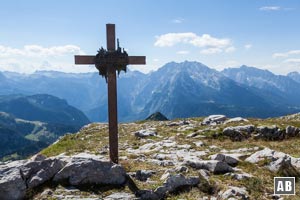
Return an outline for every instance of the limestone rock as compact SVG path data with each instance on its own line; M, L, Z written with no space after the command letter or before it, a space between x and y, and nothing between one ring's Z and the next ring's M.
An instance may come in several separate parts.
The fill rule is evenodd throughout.
M138 170L137 172L136 170L135 177L136 179L142 181L147 181L148 177L149 179L154 173L155 175L155 171L151 170Z
M153 130L142 129L144 130L140 130L134 133L136 137L142 138L152 136L157 136L157 132Z
M248 179L254 177L250 174L246 173L228 173L223 175L230 176L234 179L237 180L241 181L239 180L243 180Z
M287 126L286 129L286 137L294 137L298 136L300 131L299 128L292 126Z
M241 117L234 117L236 118L232 118L225 121L224 124L226 124L234 122L248 122L248 120Z
M230 186L229 189L222 193L222 192L219 193L219 197L221 197L221 199L228 199L232 197L235 198L236 196L236 198L245 200L249 199L248 195L248 191L247 193L246 188L242 187L236 187Z
M243 126L227 127L223 130L223 135L227 136L233 141L242 141L248 138L253 131L254 133L255 127L252 125L247 125Z
M193 142L196 146L197 147L205 146L203 145L205 144L201 141L196 141L198 142Z
M220 124L222 123L227 119L225 115L211 115L207 117L202 121L202 123L200 124L205 125L211 125Z
M53 157L54 158L50 158L39 161L34 161L30 162L30 161L23 166L21 168L23 175L26 180L26 181L28 188L33 188L40 185L54 177L54 175L64 167L65 163L65 162L57 158Z
M124 185L126 181L126 173L123 167L119 165L106 161L100 160L94 158L76 157L71 157L70 161L55 175L53 181L58 182L67 182L67 184L75 186L94 184L99 185Z
M209 171L215 174L222 174L230 172L234 172L233 171L232 167L231 167L226 163L222 161L214 160L187 160L185 164L194 168L199 169L204 169Z
M136 192L136 196L137 196L139 200L158 200L163 198L158 195L158 194L151 190L140 190Z
M260 161L265 159L269 160L269 163L265 166L268 168L272 171L276 172L280 172L281 174L285 174L285 176L299 176L300 174L300 158L295 158L289 155L282 152L278 152L270 149L269 148L265 148L265 149L256 152L250 156L245 160L252 163L256 163Z
M104 200L131 200L136 199L134 195L132 194L127 193L123 192L119 193L114 193L104 198Z
M200 176L206 180L207 181L209 181L210 175L209 171L204 169L200 169L199 172Z
M64 166L64 162L56 158L49 158L47 159L43 156L36 155L27 161L17 161L9 163L5 165L0 165L0 195L2 199L22 199L25 194L27 189L30 189L40 185L49 180Z
M268 148L265 148L265 149L258 151L252 154L252 155L245 159L245 161L252 163L256 163L264 159L268 159L272 161L273 160L277 160L277 159L285 156L286 154L281 152L277 152Z
M4 165L0 165L0 195L1 199L6 200L16 200L23 199L25 195L27 187L26 188L26 183L23 177L21 172L20 167L23 163L24 162L17 161Z
M181 174L177 174L179 175L172 175L164 182L163 186L158 187L154 192L160 197L164 197L166 193L171 193L183 188L184 187L190 187L199 184L199 177L193 177L187 178Z
M255 138L257 139L272 140L270 141L279 140L283 140L285 138L286 132L280 129L276 126L275 125L271 127L265 126L260 126L256 128L256 130L258 134Z
M189 125L190 124L189 121L183 120L176 122L172 122L166 125L169 126L176 126Z
M215 160L226 162L226 163L231 166L235 166L238 164L239 160L236 158L241 155L231 154L216 154L211 156L210 155L210 159Z

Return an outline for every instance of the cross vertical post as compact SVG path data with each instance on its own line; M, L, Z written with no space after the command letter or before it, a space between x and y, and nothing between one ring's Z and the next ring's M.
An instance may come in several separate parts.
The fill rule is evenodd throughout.
M99 74L107 80L108 90L108 110L109 132L109 150L110 160L115 163L118 163L118 129L117 106L117 91L116 70L119 74L121 70L122 71L126 72L127 68L127 65L139 65L146 64L146 56L128 56L127 52L119 47L119 42L116 50L115 29L115 24L106 24L106 28L107 50L100 48L95 56L91 55L75 55L75 64L87 64L89 65L94 64L97 69L99 70Z
M112 67L114 66L108 66L107 87L108 85L108 108L109 130L109 136L110 158L112 162L117 163L118 163L118 129L117 108L117 89L116 74L116 70ZM107 42L107 50L110 51L115 51L115 25L113 24L107 24L106 26Z

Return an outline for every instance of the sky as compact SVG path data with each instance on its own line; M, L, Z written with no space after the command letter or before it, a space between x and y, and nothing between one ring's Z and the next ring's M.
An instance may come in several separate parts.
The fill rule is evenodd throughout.
M147 64L143 65L130 66L130 69L137 70L147 73L156 70L168 62L197 61L217 70L245 65L269 70L276 74L286 74L292 71L300 71L300 1L296 0L178 0L61 0L28 0L24 1L14 0L0 0L0 71L13 71L23 73L32 73L38 70L51 70L77 73L95 71L95 66L74 65L74 55L95 55L101 46L106 47L105 23L116 23L116 37L120 39L120 46L125 48L129 55L145 55Z

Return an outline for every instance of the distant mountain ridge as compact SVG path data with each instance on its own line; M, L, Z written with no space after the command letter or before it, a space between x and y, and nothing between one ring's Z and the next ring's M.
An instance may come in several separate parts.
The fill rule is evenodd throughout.
M271 95L270 98L275 98L278 103L299 106L300 98L300 83L294 80L289 76L276 75L267 70L263 70L252 67L249 67L244 65L239 68L229 68L222 71L223 74L229 78L239 83L252 87L259 89L260 95L263 96L266 94Z
M121 74L118 80L118 118L120 122L139 120L144 119L151 114L157 111L164 113L168 119L183 117L202 116L221 113L230 116L259 117L269 117L283 115L300 111L300 91L299 82L295 81L297 77L294 73L287 76L279 76L265 70L244 66L237 68L226 69L220 72L210 68L198 62L190 62L186 61L181 63L172 62L168 63L156 71L146 75L136 71L129 71L125 74ZM0 83L0 94L34 94L41 93L50 94L66 100L71 105L81 110L88 116L91 121L107 121L107 85L104 79L96 73L86 73L78 74L48 71L40 71L30 75L2 72L5 77L4 81Z
M291 72L287 74L288 77L299 83L300 83L300 73L298 72Z
M73 107L68 105L66 101L50 95L44 94L39 94L35 95L28 96L18 95L12 95L0 96L0 111L6 112L11 114L18 118L34 121L40 121L48 123L52 123L68 125L73 126L79 129L84 125L89 123L88 119L82 112L77 109Z
M88 118L80 111L72 106L68 105L66 101L50 95L42 94L38 94L36 95L27 96L21 95L5 95L0 96L0 159L15 159L22 158L38 151L57 140L61 136L67 133L74 133L80 129L84 125L89 123Z

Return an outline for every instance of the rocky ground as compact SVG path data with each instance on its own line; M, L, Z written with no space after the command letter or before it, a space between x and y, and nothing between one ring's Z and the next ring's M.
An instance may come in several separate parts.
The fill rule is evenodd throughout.
M29 160L17 161L0 164L0 193L1 199L103 199L111 200L116 199L276 199L300 199L299 186L294 196L279 196L273 195L273 176L291 176L296 177L298 187L298 178L300 174L300 135L299 131L300 123L300 114L296 114L278 118L260 119L229 118L221 115L216 115L205 118L197 118L181 119L170 121L144 121L119 125L119 137L120 161L119 165L108 162L108 124L95 123L85 126L77 134L67 135Z

